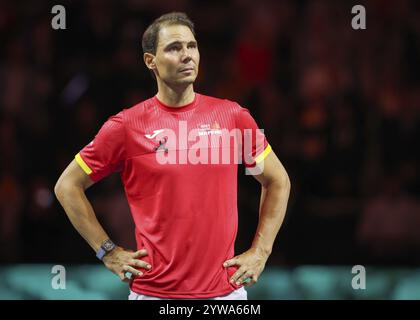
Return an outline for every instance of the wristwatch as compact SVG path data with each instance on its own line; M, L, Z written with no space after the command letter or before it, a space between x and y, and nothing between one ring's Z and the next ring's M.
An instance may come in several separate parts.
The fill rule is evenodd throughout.
M106 239L102 244L99 250L97 251L96 256L98 259L103 260L104 256L106 255L113 250L116 246L110 239Z

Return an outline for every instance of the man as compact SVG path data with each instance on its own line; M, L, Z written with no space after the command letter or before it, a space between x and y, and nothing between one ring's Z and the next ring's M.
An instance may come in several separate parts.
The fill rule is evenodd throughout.
M290 189L290 183L286 172L247 110L234 102L205 96L194 92L193 84L197 76L200 57L192 23L184 13L170 13L155 20L144 33L142 43L145 64L157 81L158 91L155 96L109 118L91 143L81 150L62 174L55 187L55 193L75 228L85 239L108 268L124 281L129 281L131 290L130 299L247 299L244 285L252 285L257 281L272 250L273 243L284 218ZM136 228L137 252L131 252L113 244L97 220L93 209L85 195L85 190L112 172L120 173ZM234 246L237 230L237 159L238 151L262 187L259 224L250 250L234 257ZM216 139L227 137L221 146ZM239 140L239 144L225 143Z

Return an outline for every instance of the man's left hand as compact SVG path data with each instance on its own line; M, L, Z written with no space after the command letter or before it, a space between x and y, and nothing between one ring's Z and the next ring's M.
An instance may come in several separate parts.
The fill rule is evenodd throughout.
M231 283L236 283L236 285L243 285L247 286L255 284L257 282L260 275L264 269L267 260L269 255L260 250L256 248L251 248L245 252L228 260L224 262L223 266L226 267L234 266L235 265L239 267L230 280Z

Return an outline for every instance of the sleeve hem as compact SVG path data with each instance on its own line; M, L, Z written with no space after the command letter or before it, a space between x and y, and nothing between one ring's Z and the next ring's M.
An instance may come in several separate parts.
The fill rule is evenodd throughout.
M87 175L91 175L92 174L92 170L91 169L86 163L81 156L80 153L77 153L75 157L75 159L78 164Z
M255 159L255 163L258 164L266 158L267 156L272 150L271 146L268 144L263 152L258 155Z

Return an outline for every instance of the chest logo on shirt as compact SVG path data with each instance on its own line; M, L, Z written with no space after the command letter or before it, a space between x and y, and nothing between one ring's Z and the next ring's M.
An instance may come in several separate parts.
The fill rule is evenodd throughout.
M165 129L157 129L159 130L155 130L154 129L153 134L145 134L145 137L149 139L151 139L155 138L158 134L162 133Z
M205 124L201 125L200 126L198 129L198 135L201 136L218 135L222 135L222 131L220 126L218 122L217 121L213 121L215 122L210 126L209 124Z

